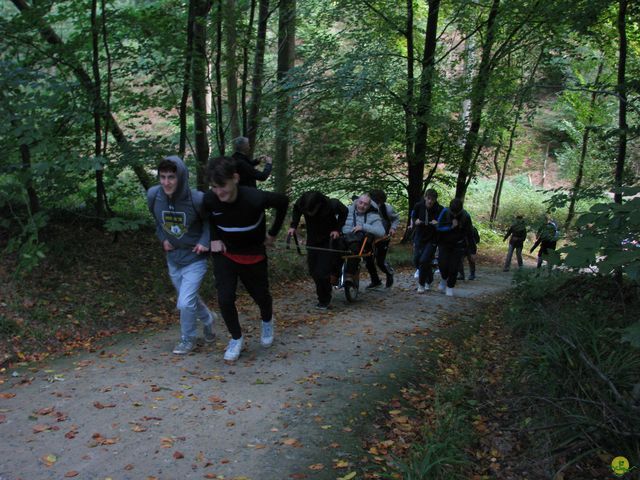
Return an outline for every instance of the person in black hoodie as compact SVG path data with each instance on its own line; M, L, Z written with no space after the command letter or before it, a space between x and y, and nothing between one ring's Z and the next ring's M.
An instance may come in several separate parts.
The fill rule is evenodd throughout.
M204 195L203 206L209 217L211 232L211 250L213 257L215 281L220 311L232 338L229 343L224 356L225 361L233 362L239 357L243 344L243 338L235 303L237 283L239 278L260 309L262 324L261 345L268 348L273 343L274 327L272 307L272 298L269 290L267 257L265 245L273 244L286 216L288 199L286 195L264 191L239 185L239 177L234 159L227 157L218 157L209 162L207 176L212 189ZM265 213L267 208L275 208L276 214L271 227L267 231Z
M234 149L232 157L236 162L236 166L239 177L239 186L245 186L257 188L256 180L265 181L269 176L272 169L272 159L268 156L262 156L253 160L249 157L250 151L249 139L246 137L237 137L232 142ZM260 171L255 168L261 160L265 161L264 169Z
M437 231L438 218L444 208L437 202L438 195L436 191L428 188L423 199L416 203L413 209L413 223L415 231L414 236L414 249L415 261L419 270L418 284L417 293L423 293L431 288L430 286L433 281L433 271L432 264L438 247L437 238L438 238Z
M335 252L331 252L334 240L338 239L348 213L347 207L338 200L329 198L318 191L309 191L302 194L293 206L291 223L287 235L295 235L300 222L301 216L304 216L307 232L306 245L311 248L307 249L307 260L309 272L315 283L318 301L317 308L324 310L328 309L332 298L331 275L338 276L336 271L339 267L339 257Z
M471 219L469 215L463 208L463 201L455 197L450 203L449 207L443 209L438 219L437 229L438 233L439 263L439 268L442 279L439 286L439 290L446 291L446 296L453 296L456 282L458 269L461 258L464 256L467 248L468 239L473 236L473 227Z

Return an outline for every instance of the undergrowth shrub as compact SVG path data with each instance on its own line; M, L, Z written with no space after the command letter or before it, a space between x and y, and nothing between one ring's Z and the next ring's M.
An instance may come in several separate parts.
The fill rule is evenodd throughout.
M626 456L633 465L640 464L640 348L623 340L623 334L640 316L640 305L638 284L629 282L620 287L612 278L560 273L555 275L523 278L516 290L515 299L505 313L516 333L523 337L524 349L519 367L519 377L525 379L524 397L530 402L535 431L547 433L537 438L542 443L549 441L551 455L566 466L585 456L605 452L609 454Z

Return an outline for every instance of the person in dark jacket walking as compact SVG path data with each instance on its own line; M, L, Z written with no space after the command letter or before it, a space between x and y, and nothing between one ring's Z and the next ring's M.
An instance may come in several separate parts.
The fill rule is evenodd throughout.
M438 229L439 268L442 279L439 286L439 290L446 291L446 296L453 296L456 283L459 264L466 251L468 238L473 235L472 228L473 228L471 219L469 215L463 208L463 201L455 197L450 203L448 208L443 209L438 219L437 231Z
M559 238L559 230L556 222L552 219L550 215L546 213L545 218L545 222L538 228L536 235L536 240L533 246L531 247L530 252L531 254L539 245L540 247L537 259L537 268L540 269L544 260L548 255L550 251L555 251L557 242ZM552 268L550 264L548 268Z
M508 250L504 265L503 272L509 272L514 251L516 252L517 263L519 268L523 268L523 259L522 255L523 245L527 235L527 229L526 224L522 215L517 215L515 220L504 235L503 241L506 241L510 236Z
M262 321L261 345L265 347L272 346L274 335L274 325L271 294L269 289L267 256L265 246L273 243L284 221L288 205L288 199L286 195L264 191L239 185L239 177L234 159L227 157L218 157L209 162L207 174L212 190L206 193L203 201L204 209L209 215L211 231L211 250L213 254L214 272L220 312L232 337L225 352L224 360L232 362L238 359L243 345L243 338L235 303L237 283L239 278L259 308ZM265 209L275 208L276 214L271 227L267 230Z
M249 138L245 137L237 137L232 142L234 150L232 157L236 162L236 166L239 177L239 186L257 187L256 181L265 181L270 175L272 168L272 159L268 156L262 156L253 160L249 158L250 150ZM265 165L262 171L255 168L264 159Z
M207 269L207 257L202 254L209 251L209 228L204 223L202 209L203 193L189 188L188 171L182 159L176 156L168 156L157 167L160 184L149 189L147 193L148 207L156 222L156 232L165 253L170 278L177 292L177 307L180 313L181 338L173 350L173 354L182 355L187 354L195 348L197 320L202 321L205 342L211 342L215 340L213 325L216 316L214 312L210 311L198 295L198 291Z
M332 275L337 278L340 261L339 255L332 251L334 242L340 237L340 233L347 217L348 211L347 207L338 200L329 198L318 191L309 191L302 194L293 206L291 223L287 235L296 235L301 217L304 216L307 234L306 238L308 270L315 283L318 302L316 307L323 310L328 309L332 298L332 290L331 279Z
M433 280L433 262L438 246L438 237L437 228L438 220L443 208L438 202L438 193L432 189L428 189L423 199L416 203L413 209L412 218L415 231L414 236L414 261L418 266L418 282L417 293L423 293L429 289Z

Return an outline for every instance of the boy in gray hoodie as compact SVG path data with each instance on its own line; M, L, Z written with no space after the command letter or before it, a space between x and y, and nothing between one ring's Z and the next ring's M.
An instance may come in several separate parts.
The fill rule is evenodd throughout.
M202 205L203 193L189 188L188 171L183 161L178 156L168 156L157 167L160 184L150 188L147 193L148 207L156 222L156 233L161 242L167 261L169 275L178 295L177 307L180 312L181 338L173 350L173 354L184 355L195 349L197 320L201 321L204 326L203 331L205 342L214 342L213 323L217 315L210 311L198 295L198 291L207 269L207 256L202 254L208 252L210 239L209 228L204 228L202 216Z

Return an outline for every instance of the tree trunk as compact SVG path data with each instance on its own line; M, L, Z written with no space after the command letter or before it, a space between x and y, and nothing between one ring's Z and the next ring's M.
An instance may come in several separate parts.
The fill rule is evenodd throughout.
M414 27L413 0L406 0L407 16L405 30L405 35L407 43L407 70L406 77L407 85L404 103L405 127L405 156L408 168L408 184L407 189L409 197L409 205L410 209L419 199L417 192L421 189L423 176L424 164L421 165L417 164L415 148L416 142L416 107L414 103L415 84L414 71L415 54L414 49ZM408 225L410 222L410 211L407 220Z
M292 108L292 89L286 86L290 71L294 64L295 54L295 32L296 10L296 0L280 0L279 9L277 80L280 87L279 97L277 102L274 171L275 191L281 193L287 193L290 186L290 180L288 172L290 151L289 140L293 115Z
M594 90L592 93L589 108L589 112L582 138L581 151L576 178L573 187L571 191L571 195L565 227L567 231L575 214L575 205L581 187L584 171L584 166L586 159L590 134L592 128L591 124L594 120L594 110L598 94L595 89L598 85L600 81L600 77L602 73L604 64L604 60L601 60L598 69L594 83Z
M622 204L622 193L620 190L623 184L623 177L626 154L627 136L627 120L626 73L627 42L626 31L626 16L628 0L619 0L619 8L617 24L619 39L619 57L617 75L617 90L619 98L618 124L619 136L619 141L617 158L615 172L615 185L614 202Z
M207 34L207 16L212 5L209 0L191 0L194 4L194 19L192 77L192 91L194 114L195 142L195 152L197 168L197 187L202 190L206 190L206 182L204 176L204 172L209 156L207 109Z
M180 134L179 145L179 156L184 159L186 152L186 145L188 140L187 123L188 100L191 89L191 79L193 51L194 17L194 2L189 0L188 9L187 29L184 72L183 73L183 86L180 104L179 117Z
M93 102L94 94L94 85L90 77L84 68L77 63L76 59L70 57L64 54L65 48L57 48L58 55L52 55L52 57L59 64L63 64L69 67L80 84L85 93ZM32 8L27 4L25 0L11 0L12 2L25 17L34 22L39 30L41 36L47 43L59 47L63 47L64 43L51 27L44 22L41 17L37 17L30 15ZM125 158L131 159L134 155L130 144L112 114L105 109L104 105L100 105L100 110L105 114L111 133L122 151ZM152 185L153 181L142 165L134 165L131 166L138 179L144 188L147 189Z
M545 183L547 166L548 157L549 155L550 143L547 143L545 154L543 159L543 163L541 175L541 182L540 187L543 188Z
M100 162L100 166L97 167L95 172L96 186L96 216L100 219L104 218L105 214L105 206L106 190L104 184L104 179L102 143L102 132L101 119L104 113L100 111L100 106L103 105L101 97L101 78L99 64L99 28L97 20L97 0L92 0L91 5L91 23L92 45L92 68L94 79L93 118L94 120L94 154L96 162Z
M237 96L238 96L236 47L237 41L237 28L236 24L237 20L236 11L237 9L236 0L226 0L226 5L224 18L225 24L225 57L227 93L227 100L229 116L229 121L232 138L235 138L241 135L240 125L238 111L238 105Z
M480 130L482 113L485 105L486 96L491 70L491 53L495 39L495 35L497 27L497 16L499 12L500 4L500 0L493 0L487 22L487 27L486 38L482 48L481 59L478 72L474 80L471 95L470 127L468 132L463 150L462 158L457 178L455 197L464 200L466 193L469 175L470 177L473 158L475 149L478 142L478 135Z
M253 76L252 81L252 91L247 124L247 137L249 140L251 150L250 155L252 158L255 147L255 143L260 115L260 111L262 96L262 86L264 70L264 59L266 39L266 33L269 15L269 0L259 0L259 7L258 29L257 33Z
M440 0L429 0L428 4L429 8L423 56L421 64L420 92L416 108L415 153L413 163L409 163L408 182L409 205L411 209L422 197L424 189L424 169L426 162L426 155L429 123L432 107L432 93L435 74L435 55L437 43L437 34L440 4ZM438 167L437 166L437 160L433 170Z
M498 160L499 154L502 147L502 134L494 153L493 162L494 167L496 171L496 183L493 194L492 199L492 206L489 220L491 226L494 222L497 216L501 186L504 177L503 173L504 169L500 167Z
M243 46L243 54L242 52L243 63L241 89L242 128L242 135L246 137L248 134L248 118L247 95L249 64L249 48L251 43L255 13L256 0L251 0L250 9L249 20Z
M225 152L225 133L223 109L223 92L221 66L222 62L223 40L222 28L223 22L223 0L217 0L216 25L216 54L214 67L215 71L215 115L217 128L216 131L216 141L218 150L222 156Z

